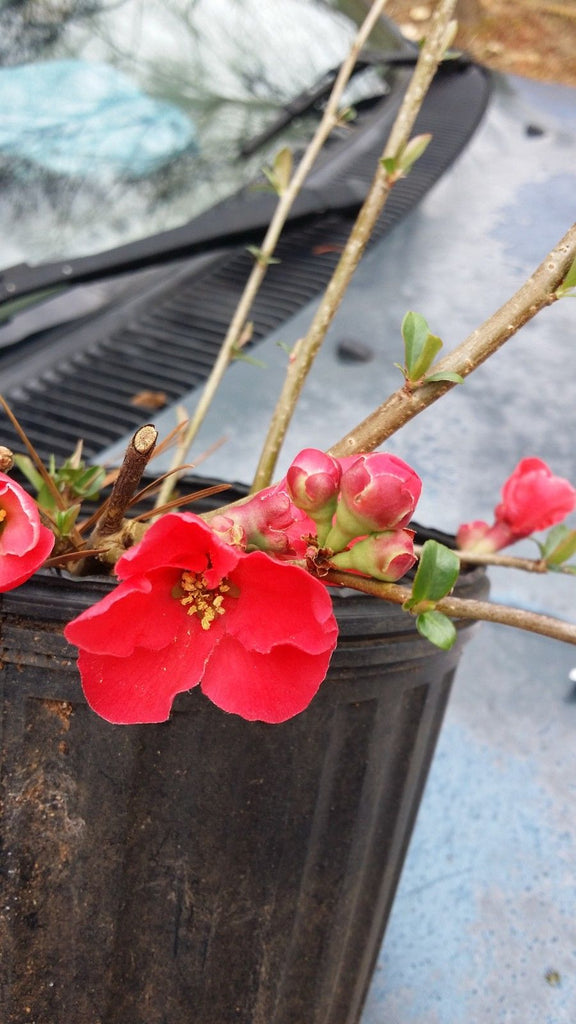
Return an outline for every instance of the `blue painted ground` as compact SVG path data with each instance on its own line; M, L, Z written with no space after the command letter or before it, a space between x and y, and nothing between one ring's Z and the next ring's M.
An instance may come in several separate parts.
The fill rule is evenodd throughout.
M501 627L483 627L464 658L445 724L362 1024L572 1024L576 1018L576 709L570 675L576 664L576 650L536 637L516 634Z

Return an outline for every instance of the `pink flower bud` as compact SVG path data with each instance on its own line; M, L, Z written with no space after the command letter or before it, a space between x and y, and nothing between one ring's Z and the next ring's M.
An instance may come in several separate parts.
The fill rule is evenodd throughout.
M495 523L491 526L481 520L461 525L457 534L457 545L463 550L478 553L493 553L523 538L561 522L576 507L576 491L568 480L553 475L546 463L536 458L526 458L520 462L502 488L502 502L495 508Z
M502 493L502 501L495 509L496 522L505 524L510 530L515 540L528 536L534 532L548 528L560 522L573 511L576 504L576 491L567 479L554 476L546 463L537 458L524 458L504 485Z
M416 561L413 541L414 531L402 529L371 535L357 542L348 550L340 552L331 558L331 564L336 567L356 571L375 579L387 582L395 582L404 576Z
M342 472L341 467L337 460L317 449L304 449L293 461L286 475L286 481L289 492L295 505L313 517L314 513L323 512L328 505L333 515L336 505Z
M333 517L336 509L342 470L338 461L320 450L314 449L305 449L296 457L288 470L286 478L286 486L296 506L305 512L316 525L318 543L322 547L332 526Z
M315 533L314 523L293 503L284 487L280 484L263 490L241 503L229 507L222 513L210 519L210 527L223 542L246 550L262 550L277 557L305 558L308 536Z
M0 472L0 592L9 591L29 579L47 558L52 550L55 541L54 534L47 528L41 524L39 512L36 503L21 486Z
M388 453L363 454L349 464L342 474L340 489L340 499L337 506L335 523L326 540L326 545L337 551L343 549L351 539L365 534L399 529L407 525L412 517L421 492L421 480L412 468L400 458Z

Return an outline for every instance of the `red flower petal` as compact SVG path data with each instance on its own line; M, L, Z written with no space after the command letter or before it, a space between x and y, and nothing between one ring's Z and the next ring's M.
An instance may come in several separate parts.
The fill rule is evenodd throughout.
M91 708L103 718L114 724L131 724L161 722L168 719L174 697L178 693L197 686L204 669L204 664L215 640L198 626L188 634L175 637L170 645L157 652L141 648L133 651L129 658L115 657L104 654L92 654L81 650L78 660L84 693Z
M241 557L231 579L239 591L239 598L226 617L226 632L233 635L248 648L265 653L278 644L291 643L312 654L333 649L337 636L337 627L333 614L330 596L322 584L299 567L277 562L262 553L256 552Z
M41 524L37 505L24 489L4 474L0 473L0 510L3 514L0 523L0 592L5 592L14 588L29 579L51 553L55 539L52 532Z
M190 512L166 514L149 528L141 542L130 549L117 561L116 574L120 581L142 573L147 573L156 568L171 566L197 572L207 572L210 582L218 582L235 567L239 554L231 547L221 542L203 520Z
M258 720L270 723L277 723L287 720L305 709L316 693L327 672L332 648L322 654L311 655L289 644L279 645L265 655L250 649L227 635L213 651L207 663L201 685L202 691L221 709L238 715L250 721Z
M191 618L172 595L172 591L179 581L180 575L176 569L170 568L166 570L156 570L148 576L140 576L123 583L93 606L87 609L65 627L64 634L69 642L94 654L108 654L119 658L128 657L137 648L159 651L169 645L180 632L190 627Z

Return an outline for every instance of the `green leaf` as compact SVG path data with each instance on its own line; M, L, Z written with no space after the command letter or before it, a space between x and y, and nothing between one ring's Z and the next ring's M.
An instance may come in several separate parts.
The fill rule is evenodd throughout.
M419 381L431 366L442 345L441 339L431 334L427 322L423 316L414 312L408 312L403 319L401 330L404 341L406 376L412 382Z
M390 157L386 158L382 158L380 162L386 171L389 177L393 177L397 174L398 170L398 160L394 157Z
M281 262L280 260L271 256L268 256L257 246L250 245L246 247L248 252L252 255L257 262L263 265L277 264Z
M550 530L543 543L539 545L542 556L548 566L552 568L561 565L576 554L576 530L570 529L564 524L560 524Z
M38 493L44 485L44 481L41 475L35 467L31 459L27 456L16 454L14 456L14 462L17 467L22 473Z
M444 650L448 650L453 646L457 636L457 631L452 621L444 614L435 610L431 610L418 615L416 619L417 628L419 632L436 646Z
M432 138L432 134L428 133L415 136L409 141L399 156L397 160L398 169L405 174L409 172L413 165L423 154L427 148Z
M436 382L441 382L445 381L460 384L464 384L464 379L459 373L447 371L437 373L424 377L423 383Z
M414 607L424 602L437 602L447 595L452 589L458 577L460 568L460 562L456 553L450 549L436 541L428 540L424 545L412 588L412 595L406 603L407 608Z
M69 507L64 510L57 510L54 517L54 521L59 534L63 537L68 536L72 529L75 523L81 508L80 504Z
M232 349L232 357L234 361L240 361L261 369L266 369L266 363L254 357L247 354L240 348L233 346Z
M73 492L75 496L91 499L96 498L103 486L106 475L105 470L99 466L91 466L87 468L82 466L67 473L66 480Z
M276 153L273 163L273 174L277 184L276 189L279 195L283 194L288 186L292 175L293 165L293 157L292 152L289 147L284 147Z

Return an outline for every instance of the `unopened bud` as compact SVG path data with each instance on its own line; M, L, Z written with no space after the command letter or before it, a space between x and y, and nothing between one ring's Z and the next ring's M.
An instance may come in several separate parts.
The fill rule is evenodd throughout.
M0 445L0 472L9 472L13 468L14 462L14 457L13 453L9 448Z
M400 458L387 453L374 453L359 456L342 474L339 500L336 512L335 524L326 539L326 545L336 551L343 550L352 539L368 534L400 529L406 526L411 519L421 491L421 480L412 468Z
M322 544L326 535L330 529L336 508L342 471L339 462L328 454L316 449L304 449L293 461L286 475L286 484L292 500L296 506L307 514L317 524L319 544Z
M380 581L395 582L404 576L414 564L416 560L413 541L415 531L403 529L371 535L356 543L348 550L339 552L331 558L331 564L337 568L353 570Z

